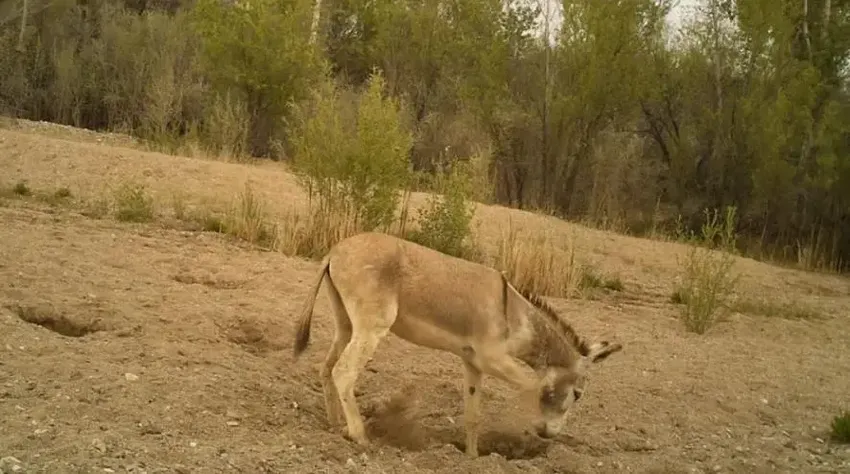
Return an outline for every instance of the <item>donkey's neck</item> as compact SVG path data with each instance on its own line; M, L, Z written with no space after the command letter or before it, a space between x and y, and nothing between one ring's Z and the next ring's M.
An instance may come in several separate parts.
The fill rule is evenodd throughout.
M551 366L572 367L578 356L577 352L559 332L557 328L553 327L542 315L533 314L529 316L532 335L522 349L515 356L536 370Z

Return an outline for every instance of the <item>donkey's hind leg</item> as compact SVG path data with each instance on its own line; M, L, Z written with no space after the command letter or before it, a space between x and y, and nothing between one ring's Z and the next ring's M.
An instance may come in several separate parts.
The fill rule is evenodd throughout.
M388 333L397 315L398 305L394 297L374 297L367 301L352 305L348 308L353 328L351 339L341 354L339 359L332 371L332 377L339 391L343 412L347 425L349 438L362 445L368 444L362 417L357 406L354 390L356 381L359 374L373 355L380 342Z
M334 316L335 328L334 337L321 370L321 376L327 416L331 428L336 428L344 423L344 419L338 390L332 375L334 368L344 349L351 339L352 327L348 314L338 292L332 283L327 285L327 290Z

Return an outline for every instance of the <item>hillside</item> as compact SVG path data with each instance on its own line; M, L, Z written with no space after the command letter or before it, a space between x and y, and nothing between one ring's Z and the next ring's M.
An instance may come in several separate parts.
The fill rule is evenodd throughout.
M34 200L1 198L0 215L0 457L5 469L19 461L25 472L656 472L847 472L850 468L850 447L829 442L829 422L847 406L850 389L850 284L842 276L808 273L739 257L735 266L742 274L738 294L807 308L808 318L791 318L735 312L702 337L683 330L670 296L684 245L622 236L499 206L477 207L480 243L491 252L509 220L531 230L547 230L564 239L575 238L579 260L622 279L624 292L600 292L592 298L550 300L583 335L620 341L626 349L596 368L565 436L547 443L527 433L528 424L515 393L494 378L485 378L483 451L494 453L470 461L453 445L462 441L462 371L454 357L416 347L390 335L359 381L360 403L380 437L366 452L327 429L317 370L330 340L332 325L324 293L317 302L312 345L297 364L291 360L291 328L317 263L259 250L220 235L86 217L72 207L52 206ZM7 187L23 179L33 191L68 187L75 199L89 200L127 180L143 181L158 204L167 207L176 194L190 207L225 207L248 181L275 220L306 201L293 176L276 163L240 164L143 152L128 139L24 121L0 127L0 185ZM93 331L81 337L68 337L21 319L25 311L63 317ZM410 404L411 418L396 416L401 395Z

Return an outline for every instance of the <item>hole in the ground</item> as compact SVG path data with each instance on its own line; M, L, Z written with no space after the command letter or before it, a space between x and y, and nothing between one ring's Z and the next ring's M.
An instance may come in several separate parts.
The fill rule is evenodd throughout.
M68 337L81 337L98 331L103 330L98 321L80 321L69 318L63 314L48 306L28 306L16 305L11 308L20 319L28 323L41 326L58 334Z
M526 433L508 433L491 431L483 433L479 436L479 456L485 456L496 453L509 460L533 459L545 455L551 443L532 434ZM456 447L461 451L465 451L465 441L457 441L452 443Z
M252 320L240 317L235 321L231 322L228 326L222 328L228 340L238 345L248 352L260 356L267 354L265 353L281 350L284 346L274 338L267 337L268 330Z

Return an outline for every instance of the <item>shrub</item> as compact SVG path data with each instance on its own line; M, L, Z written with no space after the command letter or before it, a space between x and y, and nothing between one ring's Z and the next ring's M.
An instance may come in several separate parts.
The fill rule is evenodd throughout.
M12 189L13 193L19 196L29 196L33 193L30 188L26 182L22 180L17 182Z
M582 266L580 285L581 288L602 288L614 291L623 291L624 285L619 276L606 276L597 272L593 267Z
M389 229L395 219L399 201L399 191L408 184L410 176L407 159L412 140L410 133L402 127L400 107L393 99L383 97L384 80L379 72L370 77L366 88L356 99L344 100L339 88L328 82L313 94L312 113L304 107L297 109L298 121L292 132L291 140L294 151L294 163L301 185L307 189L311 204L309 229L322 234L343 237L353 232ZM317 225L336 225L341 222L347 223L342 233L337 229L320 229Z
M720 319L728 308L727 299L737 282L738 276L733 274L734 256L730 253L735 247L735 207L728 207L722 222L718 220L717 210L713 214L705 210L706 220L699 236L693 235L686 236L689 248L686 257L680 261L681 273L680 281L672 296L673 301L681 302L680 318L688 330L702 335ZM714 250L710 248L716 244L719 239L720 250Z
M146 193L144 185L126 183L118 188L115 193L115 218L120 221L129 222L148 222L153 220L154 216L154 208L153 199Z
M464 163L457 163L444 179L439 175L433 188L439 192L429 195L425 208L419 210L417 221L419 229L410 232L407 236L410 240L432 248L447 254L471 260L478 260L482 257L480 251L474 244L471 225L475 210L474 205L467 200L471 191L470 174Z
M850 411L846 411L837 416L833 420L831 426L831 437L834 441L842 443L850 443Z

